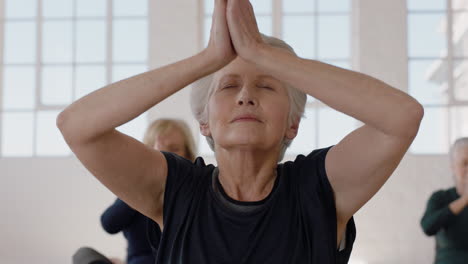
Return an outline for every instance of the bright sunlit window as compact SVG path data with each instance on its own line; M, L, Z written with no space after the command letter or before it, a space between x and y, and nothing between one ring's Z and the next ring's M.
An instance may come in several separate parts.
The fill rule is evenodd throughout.
M414 0L408 0L408 45L409 93L425 106L425 115L418 135L411 148L411 152L418 154L443 154L447 153L451 144L457 137L468 136L468 13L468 0L442 0L436 1Z
M0 27L0 38L3 42L3 50L0 50L0 62L2 66L0 89L2 99L0 103L0 156L5 157L66 156L71 154L54 123L58 113L75 100L109 83L146 71L148 64L148 0L0 0L0 4L4 6ZM119 128L123 132L141 140L146 126L145 113L138 118Z

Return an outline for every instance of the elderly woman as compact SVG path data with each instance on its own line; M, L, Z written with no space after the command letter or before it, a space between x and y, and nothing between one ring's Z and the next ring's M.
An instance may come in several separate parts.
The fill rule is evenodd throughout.
M433 193L428 202L426 210L421 222L422 230L429 236L436 235L436 264L460 264L467 263L468 257L468 137L457 139L453 145L450 153L451 167L454 175L455 183L455 187L445 190L441 190Z
M417 133L424 111L419 103L404 93L366 75L342 69L316 61L299 58L288 50L266 42L259 33L252 7L248 0L216 0L210 40L207 48L194 56L173 64L141 74L105 87L73 103L58 116L57 124L70 147L85 166L106 186L123 200L158 223L164 229L156 263L346 263L355 237L352 217L382 186L398 165ZM200 157L193 163L169 153L154 151L128 136L117 132L115 128L131 120L171 95L197 80L206 85L192 91L199 101L194 105L201 132L213 145L218 166L206 165ZM300 155L292 162L278 164L286 148L297 133L306 98L306 93L334 108L365 123L332 147L313 151L306 156Z

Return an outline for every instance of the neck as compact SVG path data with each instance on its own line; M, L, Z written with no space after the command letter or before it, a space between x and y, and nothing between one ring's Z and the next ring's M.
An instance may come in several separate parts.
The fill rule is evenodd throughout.
M259 151L244 149L217 149L216 154L216 158L219 170L219 179L222 186L227 195L233 199L240 201L258 201L267 197L272 191L276 177L276 172L278 155L277 151Z

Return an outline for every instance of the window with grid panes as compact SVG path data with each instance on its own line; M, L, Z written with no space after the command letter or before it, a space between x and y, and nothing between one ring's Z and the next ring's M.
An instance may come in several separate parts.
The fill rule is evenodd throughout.
M340 67L349 69L351 57L350 50L351 12L351 0L251 0L256 16L259 29L261 33L282 39L292 46L300 57L322 61ZM288 155L307 154L316 148L329 146L337 143L346 135L357 127L358 121L334 110L309 96L305 111L305 118L302 119L298 135L286 153ZM204 5L204 27L203 34L204 46L208 43L214 6L214 0L202 0ZM199 146L199 154L213 155L204 137L200 135Z
M439 0L435 1L408 0L408 75L409 79L408 86L409 93L422 103L425 109L425 115L418 135L411 147L411 152L417 154L446 154L454 140L463 136L468 136L468 21L468 0Z
M3 47L0 51L1 69L0 100L0 156L5 157L66 156L71 154L55 124L56 117L65 107L81 97L112 82L146 71L148 63L148 0L0 0L1 9L0 40ZM145 113L136 119L117 129L138 139L142 138L146 124Z

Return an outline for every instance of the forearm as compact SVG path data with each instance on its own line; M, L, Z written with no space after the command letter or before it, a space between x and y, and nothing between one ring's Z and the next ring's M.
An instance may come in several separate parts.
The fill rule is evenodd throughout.
M468 198L465 196L463 196L449 204L449 207L451 211L454 215L458 215L459 214L467 207L468 203Z
M432 195L427 205L427 207L423 217L421 220L421 225L424 231L428 235L433 235L437 233L440 229L448 225L451 220L457 215L467 206L468 202L466 197L462 197L456 200L452 201L446 201L446 195L442 192L437 192Z
M81 142L98 137L135 118L152 107L196 80L217 70L220 66L216 66L204 51L194 56L170 65L141 74L106 86L80 99L69 106L60 114L57 120L57 125L68 142Z
M436 234L439 230L447 225L454 216L454 215L447 205L446 206L435 210L430 210L426 211L426 212L421 220L421 225L425 234L431 236Z
M260 48L254 62L274 75L274 77L285 82L337 110L355 118L389 135L413 137L417 132L423 109L418 102L406 94L370 76L336 67L316 61L299 58L283 50L269 46Z

